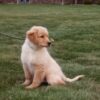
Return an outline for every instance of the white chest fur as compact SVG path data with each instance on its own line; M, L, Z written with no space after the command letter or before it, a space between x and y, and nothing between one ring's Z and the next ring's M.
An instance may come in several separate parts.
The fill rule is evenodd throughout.
M50 57L48 57L49 55L46 48L40 49L39 50L37 49L36 48L31 42L28 42L30 41L26 39L25 42L22 47L21 60L23 64L23 65L27 66L31 66L29 67L33 66L33 65L38 63L39 64L44 64L48 63L48 59L46 59Z

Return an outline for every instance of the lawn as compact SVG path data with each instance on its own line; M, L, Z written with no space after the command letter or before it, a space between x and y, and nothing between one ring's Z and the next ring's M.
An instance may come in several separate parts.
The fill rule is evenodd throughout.
M17 39L5 36L0 34L0 100L100 100L100 6L94 5L91 6L87 5L86 6L80 5L72 5L68 6L68 5L63 6L59 5L0 5L0 32L5 33L5 34L23 39L25 37L25 33L31 26L36 25L41 25L47 27L50 34L50 38L51 36L55 41L49 49L49 51L51 54L61 66L66 76L71 77L71 78L79 74L84 74L85 78L84 79L71 84L67 84L66 86L56 86L54 87L42 86L37 89L33 90L27 90L20 84L22 83L24 79L24 75L21 64L20 59L21 47L24 41L24 40Z

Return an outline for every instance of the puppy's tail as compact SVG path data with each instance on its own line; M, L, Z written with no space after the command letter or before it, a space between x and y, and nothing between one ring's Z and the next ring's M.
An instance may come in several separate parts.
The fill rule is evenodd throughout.
M85 76L83 75L79 75L71 79L72 78L67 78L64 74L63 76L63 80L66 82L71 83L81 79Z

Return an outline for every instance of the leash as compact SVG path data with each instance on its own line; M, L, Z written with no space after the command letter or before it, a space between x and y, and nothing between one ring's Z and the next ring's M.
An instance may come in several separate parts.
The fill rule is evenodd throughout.
M0 32L0 34L5 36L11 38L19 40L24 40L24 38L14 37L16 36L9 35L5 33Z

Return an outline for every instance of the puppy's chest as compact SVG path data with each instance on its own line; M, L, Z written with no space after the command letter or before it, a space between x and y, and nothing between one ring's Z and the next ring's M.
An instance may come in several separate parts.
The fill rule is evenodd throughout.
M25 53L25 57L24 58L26 63L27 61L28 65L31 64L31 65L38 64L42 64L46 63L46 60L44 60L48 57L45 55L45 53L40 52L28 51L29 52Z

